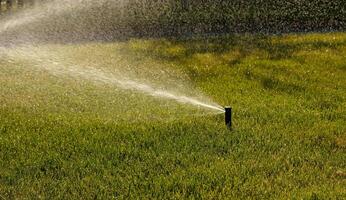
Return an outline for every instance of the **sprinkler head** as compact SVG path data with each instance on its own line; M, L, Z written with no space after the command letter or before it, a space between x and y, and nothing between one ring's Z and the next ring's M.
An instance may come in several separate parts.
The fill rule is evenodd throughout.
M225 120L226 126L230 129L232 129L232 108L230 107L225 107Z

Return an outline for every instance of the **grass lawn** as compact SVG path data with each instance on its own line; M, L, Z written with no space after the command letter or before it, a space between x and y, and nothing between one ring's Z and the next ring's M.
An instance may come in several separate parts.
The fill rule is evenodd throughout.
M0 199L34 199L38 198L77 199L152 199L247 199L346 199L346 33L272 36L242 35L188 39L136 39L113 43L70 44L66 45L53 44L29 48L0 55ZM164 88L173 88L180 92L223 105L231 105L234 109L234 129L231 133L224 125L223 116L200 108L152 97L130 90L123 90L113 85L50 71L53 65L67 65L92 66L134 79Z

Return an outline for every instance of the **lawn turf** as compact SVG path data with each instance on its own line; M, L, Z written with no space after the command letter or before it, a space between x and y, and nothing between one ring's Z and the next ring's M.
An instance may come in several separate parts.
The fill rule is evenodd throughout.
M67 45L51 44L47 48L54 49L61 58L71 59L75 62L104 62L104 66L110 70L115 66L107 63L107 59L118 59L119 65L116 70L130 70L131 76L150 77L158 86L166 78L173 81L164 85L174 85L181 81L202 92L220 105L232 105L234 112L234 131L230 131L224 126L222 114L216 115L169 100L162 100L131 91L122 90L107 84L96 84L89 81L52 75L43 70L33 70L32 65L41 65L45 62L33 63L29 60L0 56L0 199L34 199L38 198L75 199L153 199L288 199L346 199L346 33L330 33L325 34L293 34L280 36L238 35L181 39L133 39L126 41L110 43L72 44ZM169 75L157 76L158 70L165 70Z

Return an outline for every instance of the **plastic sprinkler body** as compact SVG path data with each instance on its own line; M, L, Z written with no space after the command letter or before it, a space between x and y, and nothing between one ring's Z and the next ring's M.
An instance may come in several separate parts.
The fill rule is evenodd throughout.
M232 108L230 107L225 107L225 120L226 126L230 129L232 129Z

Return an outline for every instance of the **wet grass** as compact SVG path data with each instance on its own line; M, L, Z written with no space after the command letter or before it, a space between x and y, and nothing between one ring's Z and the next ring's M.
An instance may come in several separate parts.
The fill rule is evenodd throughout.
M15 61L10 63L3 57L0 61L0 199L42 198L79 199L103 199L107 198L134 199L142 198L173 199L187 198L192 199L254 199L344 199L346 195L346 33L341 33L271 36L242 35L178 40L169 39L151 40L132 40L115 44L104 44L87 47L60 47L68 54L74 55L75 59L87 60L96 55L102 61L102 56L121 50L119 62L127 62L129 66L146 66L154 67L161 66L178 75L184 76L197 88L220 104L234 106L234 131L228 131L223 123L223 116L208 115L199 117L200 111L168 101L163 101L126 91L116 90L108 85L96 85L89 82L57 77L39 71L33 72L26 63Z

